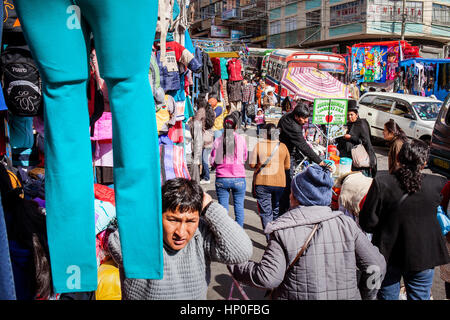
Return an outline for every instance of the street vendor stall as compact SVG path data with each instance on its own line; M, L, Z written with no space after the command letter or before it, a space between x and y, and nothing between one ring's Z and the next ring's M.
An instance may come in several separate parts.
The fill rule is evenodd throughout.
M415 95L428 96L433 95L438 99L443 101L446 97L450 88L450 80L449 76L450 72L450 60L446 59L433 59L416 58L399 61L400 73L396 92L410 93Z
M316 153L324 158L328 158L328 145L329 141L337 137L342 131L342 127L345 123L346 115L346 104L348 97L348 86L338 80L326 72L310 67L296 67L285 70L281 83L288 91L288 93L298 99L302 99L311 103L312 112L314 115L305 130L305 136L307 141ZM336 112L339 108L340 112Z
M351 55L350 79L357 79L357 83L363 87L371 87L382 88L389 92L394 91L394 81L397 76L397 70L399 62L406 59L419 57L419 48L411 45L405 41L383 41L379 42L369 42L356 44L348 48Z

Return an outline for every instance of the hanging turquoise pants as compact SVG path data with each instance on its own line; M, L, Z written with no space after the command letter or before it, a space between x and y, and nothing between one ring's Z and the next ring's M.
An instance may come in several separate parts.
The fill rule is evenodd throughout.
M117 215L122 248L125 276L129 278L161 279L163 275L160 167L154 103L148 78L148 73L158 11L158 0L136 0L132 1L110 0L48 0L44 1L28 0L15 0L16 8L26 39L43 79L45 133L47 225L52 273L55 290L59 293L97 290L97 273L95 244L93 172L87 97L89 34L86 30L92 30L101 74L107 84L113 120L114 179ZM77 24L77 12L81 13Z

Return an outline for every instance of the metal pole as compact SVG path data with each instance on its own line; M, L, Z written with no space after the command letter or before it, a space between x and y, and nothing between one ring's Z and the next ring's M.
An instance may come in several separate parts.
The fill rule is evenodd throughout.
M327 133L326 140L327 138L326 149L326 155L325 159L328 159L328 153L329 137L329 132L330 122L328 122L327 127ZM328 116L330 115L331 99L329 99L329 105L328 112Z
M406 0L403 0L402 5L402 21L401 36L401 40L404 40L405 35L406 17L405 10L406 4Z

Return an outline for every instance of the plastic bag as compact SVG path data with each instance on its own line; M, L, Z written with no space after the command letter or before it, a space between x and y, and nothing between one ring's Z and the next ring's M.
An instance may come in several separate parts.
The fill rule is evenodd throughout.
M439 224L441 228L441 230L444 236L450 231L450 219L444 211L442 207L443 206L438 206L437 211L437 216Z

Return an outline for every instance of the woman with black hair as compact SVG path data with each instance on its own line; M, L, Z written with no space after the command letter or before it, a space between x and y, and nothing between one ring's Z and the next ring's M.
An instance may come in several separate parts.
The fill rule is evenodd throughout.
M211 152L214 135L212 128L213 128L215 119L215 113L208 101L202 95L197 102L197 109L193 123L197 123L197 128L202 130L197 130L197 134L194 133L194 143L196 147L194 151L195 156L194 157L198 162L202 164L202 168L200 173L199 180L201 184L210 184L208 157Z
M377 170L377 159L370 138L370 127L366 119L359 118L358 108L356 100L348 100L348 111L347 134L337 139L337 147L340 153L340 157L352 158L352 149L358 145L362 144L369 156L370 162L370 167L356 167L353 162L352 167L352 171L362 171L363 174L369 177L375 177Z
M384 124L384 128L383 133L384 138L388 143L390 147L388 157L388 163L389 173L393 173L395 171L400 167L397 158L399 152L403 144L407 139L407 137L405 133L393 119L391 119Z
M378 298L384 300L397 300L399 297L401 276L404 281L408 300L430 300L431 288L433 281L434 267L448 263L450 260L437 218L437 208L441 201L440 193L446 181L441 176L422 174L428 157L428 146L420 140L412 140L404 143L398 155L399 169L392 174L383 174L374 178L361 211L359 223L363 230L369 233L374 233L372 243L378 247L385 258L387 263L387 271L378 294Z
M258 207L258 211L261 219L263 230L265 229L267 224L272 221L277 219L279 215L280 200L286 186L286 181L285 170L290 170L290 154L285 144L278 141L278 137L276 137L277 130L274 124L269 123L262 126L262 132L263 138L255 146L251 154L249 163L250 167L255 169L254 178L255 191ZM270 235L266 234L267 241Z
M247 159L247 145L244 137L236 133L237 123L238 119L229 114L224 120L223 126L224 130L223 135L214 141L210 162L216 169L216 191L219 203L228 210L229 196L231 191L233 196L235 219L238 224L243 226L244 222L244 200L246 189L246 184L245 163Z

